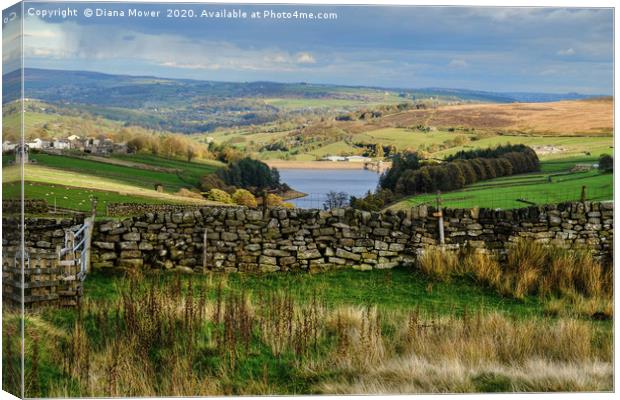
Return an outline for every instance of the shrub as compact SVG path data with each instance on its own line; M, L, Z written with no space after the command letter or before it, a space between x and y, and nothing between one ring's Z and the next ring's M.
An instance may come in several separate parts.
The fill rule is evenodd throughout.
M600 171L605 172L613 172L613 157L607 154L604 154L600 156L599 161L599 165L598 167Z
M238 189L232 194L232 199L234 203L240 205L253 208L257 207L257 201L255 197L252 193L247 190L243 189Z
M208 191L215 188L215 189L226 190L227 186L225 182L214 173L202 176L200 186L203 191Z
M213 188L215 189L213 189L209 190L207 194L207 199L213 201L219 202L227 204L233 204L233 201L230 195L226 192L222 190Z
M280 196L270 193L266 195L266 203L267 207L279 207L283 206L283 200Z
M384 207L395 199L391 191L387 189L379 189L376 193L368 192L365 197L358 198L352 195L350 201L350 205L354 208L367 211L379 211L384 208Z

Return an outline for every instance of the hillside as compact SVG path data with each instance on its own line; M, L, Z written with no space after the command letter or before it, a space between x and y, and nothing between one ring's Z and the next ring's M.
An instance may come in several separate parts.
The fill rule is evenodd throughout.
M377 126L386 127L411 126L423 125L439 128L467 128L504 134L520 134L566 136L611 136L613 124L613 102L611 98L594 99L545 103L478 104L459 105L440 107L429 110L413 110L389 116L378 121Z
M71 113L87 112L93 115L140 126L151 129L160 129L184 133L210 132L219 127L229 127L262 124L301 116L330 115L378 105L430 101L439 104L459 102L483 102L506 103L528 99L532 101L545 101L589 97L581 94L502 93L457 89L430 88L426 89L365 87L304 83L252 82L223 82L164 78L149 76L113 75L94 72L80 71L48 70L28 68L23 71L28 84L25 89L25 98L38 99L64 108ZM19 75L16 71L3 76L4 104L14 101L11 90L19 80Z
M215 162L196 162L190 163L181 160L167 159L150 155L140 155L114 158L94 157L76 157L34 153L29 158L37 161L25 167L25 196L30 199L44 199L51 206L83 211L90 211L90 197L95 196L99 199L98 210L103 216L106 204L111 202L157 204L218 204L204 199L184 196L179 193L183 189L193 189L198 185L201 177L215 171L220 165ZM4 199L19 197L18 167L7 163L13 156L3 156L3 177ZM162 184L165 191L159 192L155 190L155 184Z
M441 157L457 151L470 148L522 143L533 147L542 158L595 155L610 153L613 145L613 102L611 98L602 98L544 103L479 104L453 105L403 111L395 111L373 118L366 118L364 114L353 113L348 121L328 121L297 128L282 125L280 130L271 125L252 129L244 128L219 131L209 136L221 143L226 143L253 153L259 158L304 161L317 159L329 155L360 155L375 156L373 149L378 143L384 147L384 155L389 157L389 152L410 149L425 152L435 157Z

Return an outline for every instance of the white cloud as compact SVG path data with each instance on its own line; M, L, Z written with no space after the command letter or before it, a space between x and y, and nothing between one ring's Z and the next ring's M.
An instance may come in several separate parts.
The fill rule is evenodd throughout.
M562 49L557 52L557 55L564 56L571 56L576 54L575 50L572 47L567 49Z
M464 68L468 67L469 64L464 60L462 59L453 59L449 62L448 66L452 68Z
M25 57L57 59L110 60L130 59L143 61L153 65L176 68L214 70L221 69L240 70L291 71L304 65L315 64L316 60L312 54L306 51L294 53L271 47L263 48L241 48L229 42L192 39L174 34L153 34L136 32L128 29L117 29L102 35L99 27L79 25L72 22L66 22L62 24L49 24L39 19L28 19L25 29L24 52Z
M297 54L297 58L296 59L297 63L302 64L314 64L317 62L316 61L313 55L309 53L305 52L302 52Z

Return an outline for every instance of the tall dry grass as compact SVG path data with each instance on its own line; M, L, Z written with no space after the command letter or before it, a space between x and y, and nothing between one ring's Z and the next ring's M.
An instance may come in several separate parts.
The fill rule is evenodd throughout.
M552 299L550 311L558 308L561 303L569 307L577 307L584 312L591 311L590 315L598 313L601 317L612 318L613 274L612 267L596 260L591 252L586 249L568 249L552 246L529 240L519 240L509 247L505 258L502 262L497 257L487 253L469 249L456 252L438 247L429 247L417 260L417 269L433 278L446 281L455 276L471 276L478 282L494 289L503 295L522 299L527 296L536 295L544 299Z
M210 280L161 282L136 276L119 288L118 301L88 300L83 302L72 329L61 333L35 313L29 316L30 325L27 355L36 367L28 370L29 376L42 376L40 371L58 367L60 376L29 389L43 396L177 396L252 395L297 393L299 387L308 392L331 393L405 393L438 392L607 390L612 389L612 331L594 321L565 317L512 319L501 314L465 310L444 315L413 310L385 310L370 306L327 306L316 293L303 302L297 301L286 291L257 296L250 292L225 290L225 283ZM489 262L479 277L493 283L498 273L487 255L471 255L469 261ZM286 378L278 377L284 370ZM263 369L255 368L258 361Z

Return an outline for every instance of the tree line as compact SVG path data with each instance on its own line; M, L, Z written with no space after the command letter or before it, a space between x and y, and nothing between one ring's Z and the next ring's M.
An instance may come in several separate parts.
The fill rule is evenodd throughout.
M443 162L424 159L416 152L409 151L395 154L392 158L392 167L381 176L377 191L360 198L352 197L350 202L353 207L370 211L378 211L388 204L403 196L461 189L465 186L483 180L523 173L539 171L539 160L534 150L524 145L506 145L493 148L462 151L445 158Z
M441 191L457 190L482 180L535 171L539 171L539 160L535 152L529 147L522 145L508 145L490 149L465 151L461 151L447 158L444 162L432 164L428 163L423 164L416 153L400 155L394 159L392 168L381 177L380 182L381 189L388 189L397 195L409 195Z

